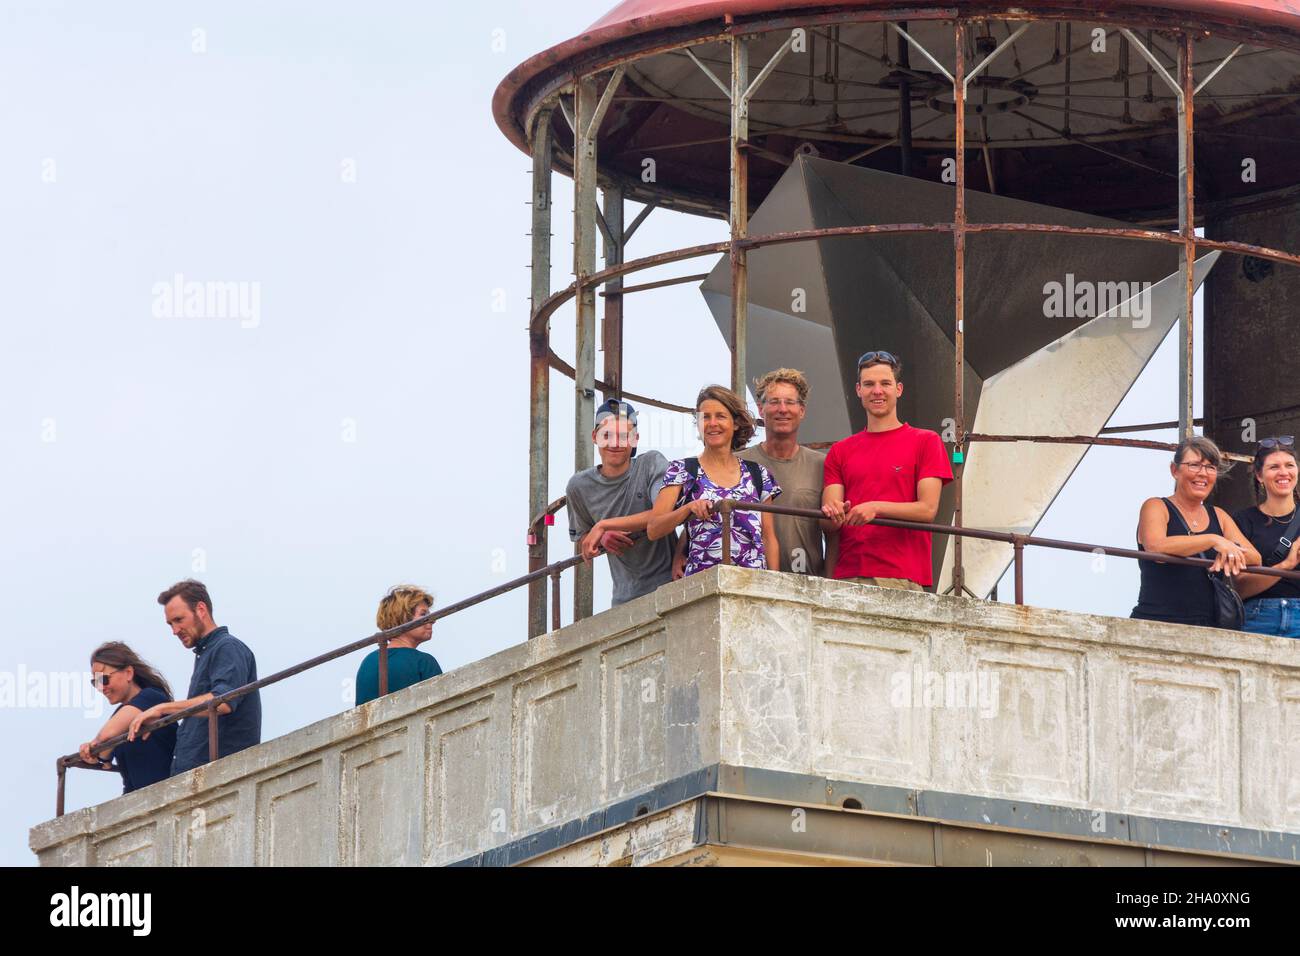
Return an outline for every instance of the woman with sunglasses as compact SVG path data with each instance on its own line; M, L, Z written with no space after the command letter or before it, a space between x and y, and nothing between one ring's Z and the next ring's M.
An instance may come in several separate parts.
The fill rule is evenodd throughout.
M123 778L125 794L167 778L170 773L178 726L174 723L144 737L106 749L96 749L99 743L125 733L136 716L154 706L172 700L172 692L167 682L158 671L146 663L123 642L108 642L97 648L91 655L92 683L117 708L93 740L81 745L80 754L84 762L118 770Z
M1252 467L1258 504L1237 512L1233 518L1263 559L1263 566L1295 571L1300 562L1300 518L1297 511L1298 462L1293 435L1260 440ZM1252 633L1294 638L1300 637L1300 582L1260 574L1242 574L1235 584L1245 602L1246 616L1245 630Z
M1205 504L1214 488L1223 465L1222 455L1216 444L1202 435L1185 439L1178 445L1170 470L1175 482L1175 491L1169 498L1150 498L1142 504L1138 534L1139 550L1178 557L1212 557L1214 563L1209 570L1235 577L1247 566L1259 564L1259 555L1225 510ZM1141 580L1139 603L1130 616L1134 618L1197 626L1217 627L1216 593L1205 568L1139 560Z

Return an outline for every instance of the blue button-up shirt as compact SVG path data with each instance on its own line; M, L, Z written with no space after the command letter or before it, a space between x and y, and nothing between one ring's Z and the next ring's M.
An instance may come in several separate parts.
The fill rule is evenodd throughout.
M257 680L255 656L247 646L229 633L225 626L215 629L194 646L196 661L187 696L193 698L208 693L218 696ZM228 701L232 713L218 716L218 756L224 757L260 743L261 723L260 692L255 691L248 695ZM178 731L171 773L177 775L209 761L208 722L206 716L191 716L182 720Z

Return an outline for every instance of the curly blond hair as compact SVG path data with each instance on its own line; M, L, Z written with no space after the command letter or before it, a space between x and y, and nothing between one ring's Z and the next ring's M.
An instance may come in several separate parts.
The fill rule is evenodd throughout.
M390 589L380 602L376 617L376 621L380 630L388 630L411 621L416 610L423 604L428 604L431 610L434 603L433 595L416 585L397 585Z
M806 404L809 391L809 385L803 373L799 370L788 368L778 368L756 379L754 383L755 394L760 405L765 402L767 390L773 385L779 383L791 385L797 390L799 401Z

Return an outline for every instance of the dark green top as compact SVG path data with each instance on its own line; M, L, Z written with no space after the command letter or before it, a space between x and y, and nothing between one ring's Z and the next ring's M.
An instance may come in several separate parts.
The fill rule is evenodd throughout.
M388 691L392 692L441 674L441 669L436 659L431 655L412 648L391 648L388 653ZM377 648L366 656L359 667L355 683L355 702L358 706L379 697L379 652Z

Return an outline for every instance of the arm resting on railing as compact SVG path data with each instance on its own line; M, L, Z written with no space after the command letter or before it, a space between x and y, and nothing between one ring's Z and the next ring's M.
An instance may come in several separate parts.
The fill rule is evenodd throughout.
M602 548L616 555L620 554L634 543L630 535L645 531L653 513L651 509L631 515L601 519L595 523L580 542L580 552L584 558L589 561L599 554ZM604 541L605 534L614 533L621 536L608 541Z
M168 701L154 706L145 711L138 714L131 722L128 732L128 740L134 740L143 724L187 709L213 699L214 694L206 693L190 699L175 701ZM232 709L229 704L223 702L217 706L217 714L224 715L231 713ZM145 733L142 739L147 739L149 734Z
M1234 583L1240 595L1244 599L1258 596L1266 592L1281 579L1270 575L1243 573L1235 578ZM1273 567L1278 570L1294 571L1300 563L1300 539L1292 544L1287 557Z
M646 528L647 536L652 540L666 537L691 516L707 521L712 515L712 503L704 499L698 499L676 508L675 503L680 493L680 487L676 485L669 485L660 490Z
M858 503L849 508L845 523L853 526L866 524L878 518L926 523L933 521L938 511L942 480L936 477L926 477L917 482L916 491L918 500L913 502L874 501Z
M1230 517L1220 509L1216 509L1224 534L1205 533L1185 535L1169 535L1167 531L1169 514L1161 498L1150 498L1144 502L1140 514L1138 539L1145 551L1179 557L1194 557L1209 549L1217 553L1211 570L1222 570L1230 575L1238 573L1248 566L1260 564L1260 556L1245 538Z

